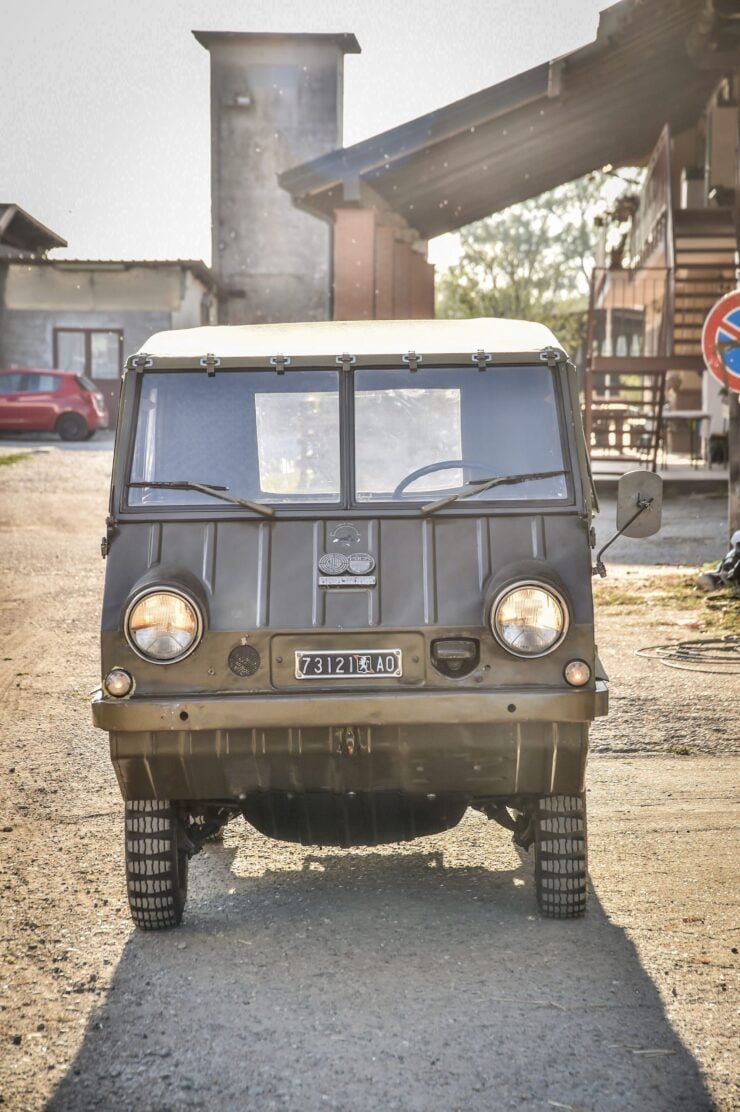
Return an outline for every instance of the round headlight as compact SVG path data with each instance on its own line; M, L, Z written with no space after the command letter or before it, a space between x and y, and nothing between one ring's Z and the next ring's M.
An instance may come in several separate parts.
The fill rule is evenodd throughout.
M568 610L562 597L552 588L539 583L526 583L508 589L496 599L491 610L491 627L496 640L508 651L521 657L539 657L551 651L564 639L568 625Z
M133 601L126 615L125 628L127 638L133 650L139 655L155 663L170 663L183 659L197 646L202 630L202 619L196 604L184 595L168 590L153 590L145 593Z

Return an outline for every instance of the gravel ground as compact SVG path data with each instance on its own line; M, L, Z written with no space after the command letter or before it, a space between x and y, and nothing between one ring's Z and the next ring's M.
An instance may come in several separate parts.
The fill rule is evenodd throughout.
M612 677L612 714L596 725L589 784L591 908L583 922L543 922L535 915L531 861L514 850L503 831L474 814L449 834L376 851L307 850L266 840L240 822L193 861L185 926L165 936L137 934L128 920L123 879L122 807L102 734L92 729L86 695L98 680L96 633L104 567L99 551L111 452L52 450L0 469L0 699L0 850L4 896L0 938L0 1099L12 1110L296 1109L421 1109L723 1110L740 1107L736 1051L737 883L737 678L677 672L634 656L634 648L702 633L678 623L697 619L655 587L656 569L637 566L636 542L619 542L605 585L634 596L634 605L616 604L608 592L597 622L601 654ZM724 554L723 503L708 499L668 508L662 556L696 564Z

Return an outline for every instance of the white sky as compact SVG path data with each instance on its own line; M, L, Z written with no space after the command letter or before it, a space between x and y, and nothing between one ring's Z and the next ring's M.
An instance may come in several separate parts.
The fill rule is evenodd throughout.
M70 242L66 255L77 257L210 258L209 54L191 36L190 29L302 32L355 32L363 53L346 57L344 140L348 145L581 46L595 36L599 11L609 0L114 0L3 0L0 44L0 201L17 203ZM454 252L454 237L440 237L429 256L443 264Z

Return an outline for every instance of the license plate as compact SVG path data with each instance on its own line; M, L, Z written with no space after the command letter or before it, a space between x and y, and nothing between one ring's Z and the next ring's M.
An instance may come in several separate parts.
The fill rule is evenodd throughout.
M398 649L368 650L361 649L339 652L327 650L295 652L296 678L313 679L336 679L400 677L402 673L402 651Z

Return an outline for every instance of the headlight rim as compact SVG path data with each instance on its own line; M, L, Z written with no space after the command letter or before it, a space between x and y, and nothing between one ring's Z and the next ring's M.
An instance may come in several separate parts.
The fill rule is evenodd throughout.
M551 582L544 579L510 580L494 597L489 609L488 624L492 634L497 643L504 651L518 659L525 660L539 659L550 654L562 645L569 631L571 622L570 608L564 593ZM542 652L534 653L524 653L518 652L505 642L498 632L496 618L497 611L504 599L513 592L528 588L534 588L542 590L551 595L560 605L563 615L563 627L558 637L551 646Z
M141 659L148 663L159 665L168 665L178 663L185 659L192 654L201 642L204 630L204 620L202 608L194 596L181 587L174 587L170 585L160 584L155 586L149 585L135 594L128 604L124 613L123 624L124 636L131 650ZM147 597L157 594L170 594L179 598L190 606L196 618L196 630L191 644L182 652L176 656L165 659L161 659L148 655L136 644L129 627L130 618L136 606Z

